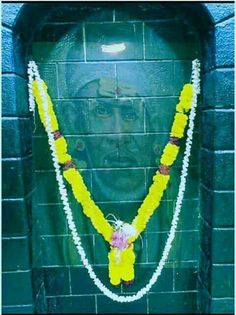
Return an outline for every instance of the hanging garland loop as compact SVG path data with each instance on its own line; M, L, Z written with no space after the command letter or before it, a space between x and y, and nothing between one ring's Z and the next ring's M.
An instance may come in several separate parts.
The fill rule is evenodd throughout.
M103 293L112 299L119 302L130 302L141 298L144 294L148 292L159 276L169 252L175 233L186 183L187 170L192 140L195 112L195 108L197 104L197 95L200 91L199 82L200 65L197 59L192 62L192 76L193 84L185 84L179 98L179 102L176 107L176 112L171 130L169 141L165 147L160 162L160 166L153 178L153 182L149 189L148 195L145 198L131 224L121 222L118 227L110 224L92 198L80 174L67 151L67 144L65 138L61 135L51 99L47 91L47 86L44 81L40 78L36 64L33 61L29 63L29 96L30 110L35 111L34 97L38 106L39 115L42 122L48 135L49 144L52 152L52 157L60 192L69 226L73 239L84 264L88 271L90 276ZM144 230L151 216L160 203L162 196L170 178L169 172L172 165L176 159L179 151L179 139L183 137L188 118L186 114L190 110L190 119L182 170L181 178L174 216L172 222L170 232L162 257L158 266L148 284L134 295L130 296L120 296L113 293L102 284L95 274L87 259L77 232L68 200L67 194L59 166L63 164L63 176L71 186L74 195L77 200L82 206L84 214L89 218L96 229L112 247L108 255L109 263L109 275L111 283L115 285L119 284L121 280L128 282L132 282L134 278L134 267L135 257L133 243Z

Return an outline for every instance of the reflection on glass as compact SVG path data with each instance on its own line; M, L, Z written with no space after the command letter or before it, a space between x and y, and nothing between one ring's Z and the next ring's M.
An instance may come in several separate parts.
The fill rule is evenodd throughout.
M119 44L103 45L101 45L102 52L111 53L117 53L125 50L126 48L125 43L119 43Z

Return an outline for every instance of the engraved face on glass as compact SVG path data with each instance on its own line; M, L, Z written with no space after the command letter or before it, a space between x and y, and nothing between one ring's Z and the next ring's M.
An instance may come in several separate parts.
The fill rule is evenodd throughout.
M52 20L45 24L36 37L33 46L33 57L38 64L42 77L48 84L50 94L53 100L62 134L66 137L68 144L68 149L79 169L87 170L91 179L91 187L97 187L97 195L101 192L103 196L100 200L126 200L130 198L136 200L142 200L150 183L169 135L178 95L186 74L190 74L191 61L184 61L184 66L177 60L181 58L187 60L189 51L183 50L182 42L192 43L190 33L186 38L179 34L183 34L183 28L175 20L168 22L143 23L137 19L133 22L121 21L112 20L108 20L104 23L93 22L95 7L86 17L86 10L78 9L72 15L65 15L62 23ZM174 80L175 74L179 74L178 80Z
M43 77L48 83L50 93L54 101L55 110L57 114L61 132L65 135L68 142L68 149L79 169L85 169L91 173L93 185L97 190L100 200L126 200L133 197L137 200L141 199L145 192L145 167L150 166L150 159L152 155L152 145L146 134L145 127L145 106L143 97L139 95L139 87L132 81L123 77L123 68L128 66L127 60L143 58L142 39L142 26L139 22L135 27L126 23L109 23L105 25L101 24L99 29L92 27L91 23L76 23L66 27L48 25L48 35L44 35L44 43L39 36L40 41L34 43L33 50L41 62L39 66ZM47 54L38 48L44 48Z

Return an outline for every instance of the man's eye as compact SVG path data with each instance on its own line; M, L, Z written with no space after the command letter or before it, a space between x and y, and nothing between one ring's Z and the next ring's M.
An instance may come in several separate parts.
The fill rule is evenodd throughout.
M111 110L105 107L99 106L101 107L96 107L96 113L98 116L106 118L107 117L111 116L112 112L111 114Z

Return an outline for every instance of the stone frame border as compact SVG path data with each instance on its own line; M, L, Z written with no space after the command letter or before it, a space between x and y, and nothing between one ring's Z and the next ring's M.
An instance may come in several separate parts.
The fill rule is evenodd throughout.
M223 236L233 239L233 199L234 182L233 173L234 145L232 137L233 133L233 106L234 29L234 10L233 3L193 3L197 7L195 20L199 19L199 25L206 19L208 24L204 30L203 48L204 56L203 91L202 95L203 101L202 114L201 181L200 185L201 197L201 238L200 242L201 254L199 265L198 290L198 307L201 313L209 313L220 312L226 309L228 313L233 312L233 256L222 260L218 258L217 240ZM31 262L31 196L34 189L32 185L32 165L31 126L28 108L26 64L26 42L31 40L34 26L39 21L47 16L47 11L44 4L29 4L3 3L2 8L2 121L3 134L13 138L14 154L10 147L9 152L3 147L3 157L2 161L3 177L2 193L3 203L8 209L18 207L25 218L17 235L24 244L25 258L20 269L14 272L3 270L3 279L11 273L13 283L17 276L28 288L28 299L16 300L15 305L24 305L21 310L42 312L42 300L44 296L44 290L43 275L37 275L37 281L33 281L34 277ZM222 225L221 218L223 205L228 206L229 222ZM223 277L231 283L218 283L218 273L223 273ZM3 293L3 311L9 311L8 302ZM219 297L219 291L215 287L220 285L225 291L225 297ZM216 123L220 126L225 125L224 133L215 127Z

